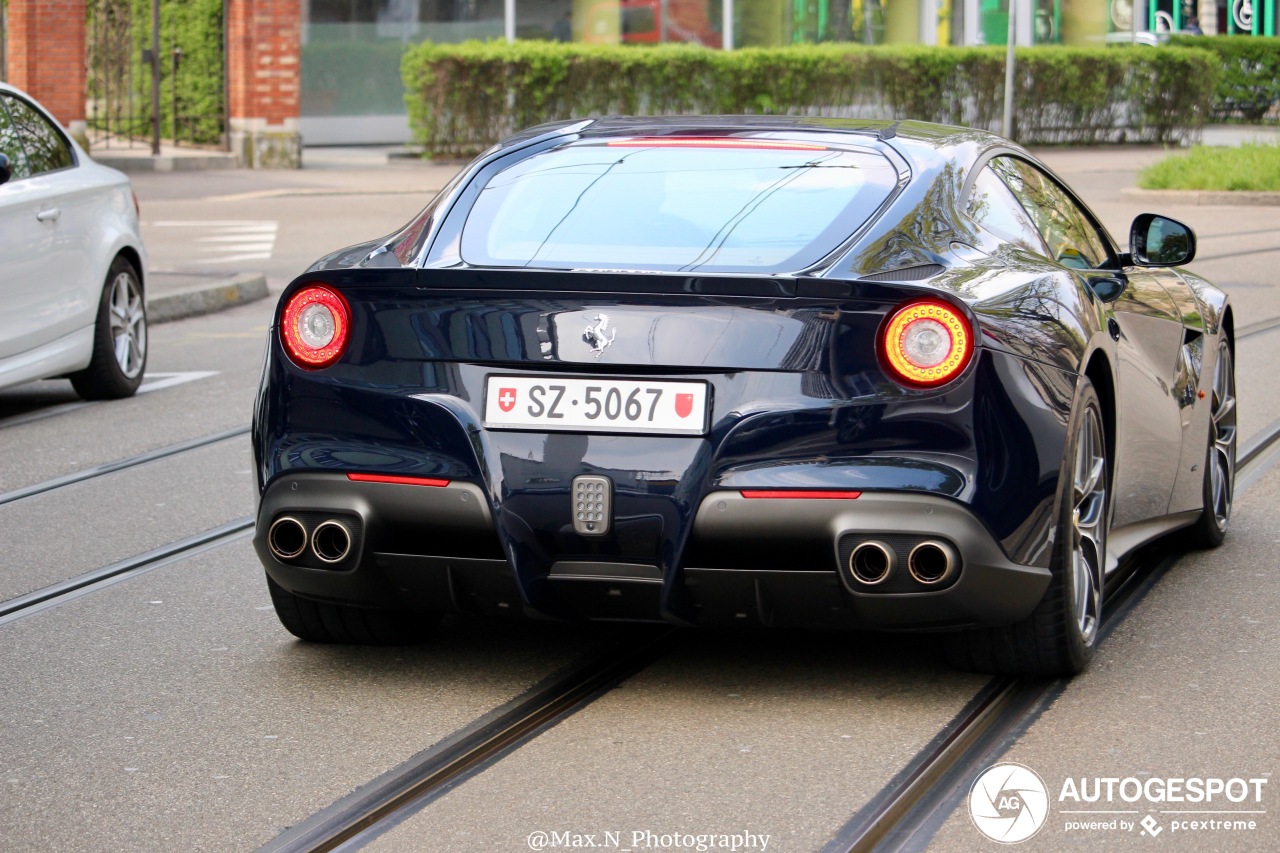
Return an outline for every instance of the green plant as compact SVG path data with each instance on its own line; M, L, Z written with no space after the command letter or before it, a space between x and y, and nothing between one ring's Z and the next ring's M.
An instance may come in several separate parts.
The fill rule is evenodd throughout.
M175 108L178 119L177 136L184 141L203 143L218 142L222 131L224 63L222 41L223 35L222 0L161 0L161 125L164 136L173 136ZM150 0L134 0L135 36L150 45ZM172 54L176 47L183 52L175 73Z
M1144 170L1139 177L1139 186L1148 189L1212 190L1241 191L1280 191L1280 146L1273 144L1245 144L1238 147L1218 147L1196 146L1183 153L1167 157Z
M1280 99L1280 37L1232 36L1173 36L1170 45L1208 49L1218 56L1222 71L1215 94L1213 109L1216 117L1225 118L1238 115L1249 121L1260 121Z
M405 52L402 67L410 119L416 138L435 156L470 156L520 128L556 120L612 114L773 114L914 119L985 128L997 127L1002 109L1005 49L831 44L715 51L680 44L645 48L527 41L416 45ZM1216 56L1200 49L1088 48L1040 47L1017 50L1016 136L1025 143L1170 142L1193 138L1207 117L1217 79Z

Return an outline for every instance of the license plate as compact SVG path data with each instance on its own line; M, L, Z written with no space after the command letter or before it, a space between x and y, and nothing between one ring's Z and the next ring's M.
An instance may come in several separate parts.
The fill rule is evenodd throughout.
M706 433L708 386L706 382L528 376L490 375L486 381L484 424L486 428L549 431L607 432L682 435L702 435Z

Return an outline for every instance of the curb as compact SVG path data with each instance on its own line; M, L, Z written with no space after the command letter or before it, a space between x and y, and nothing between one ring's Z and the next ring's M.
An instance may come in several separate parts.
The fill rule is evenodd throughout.
M236 168L237 161L234 155L221 153L207 154L162 155L157 157L132 155L112 155L108 150L90 155L95 162L125 173L141 173L187 171L198 171Z
M147 303L147 316L150 323L155 324L218 312L236 306L268 297L268 289L265 275L258 273L239 274L208 285L198 285L149 297Z
M1186 190L1148 190L1130 187L1121 190L1122 197L1127 200L1180 205L1205 206L1223 205L1228 206L1280 206L1280 192L1252 191L1208 191Z

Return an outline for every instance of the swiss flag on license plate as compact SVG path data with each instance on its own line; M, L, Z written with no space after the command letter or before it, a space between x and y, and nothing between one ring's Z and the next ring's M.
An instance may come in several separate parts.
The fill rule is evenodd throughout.
M677 393L675 396L675 410L678 416L682 418L687 418L693 412L694 395L689 393Z
M500 389L498 397L498 405L502 412L510 412L515 407L517 396L516 389L504 387Z

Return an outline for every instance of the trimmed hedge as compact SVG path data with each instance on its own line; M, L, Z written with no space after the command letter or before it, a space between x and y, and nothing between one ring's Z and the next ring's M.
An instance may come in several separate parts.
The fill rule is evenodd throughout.
M1261 120L1280 99L1280 37L1229 36L1178 36L1171 37L1170 45L1208 49L1218 55L1221 71L1213 105L1213 115L1218 118L1240 117L1253 122Z
M1003 47L866 47L836 44L716 51L681 44L644 48L526 41L415 45L406 52L402 66L410 121L416 138L432 156L469 157L516 130L548 121L611 114L768 114L915 119L998 130L1002 109L1005 51ZM1179 142L1196 139L1210 111L1218 75L1218 57L1204 50L1119 47L1079 49L1053 46L1017 49L1016 136L1023 143Z

